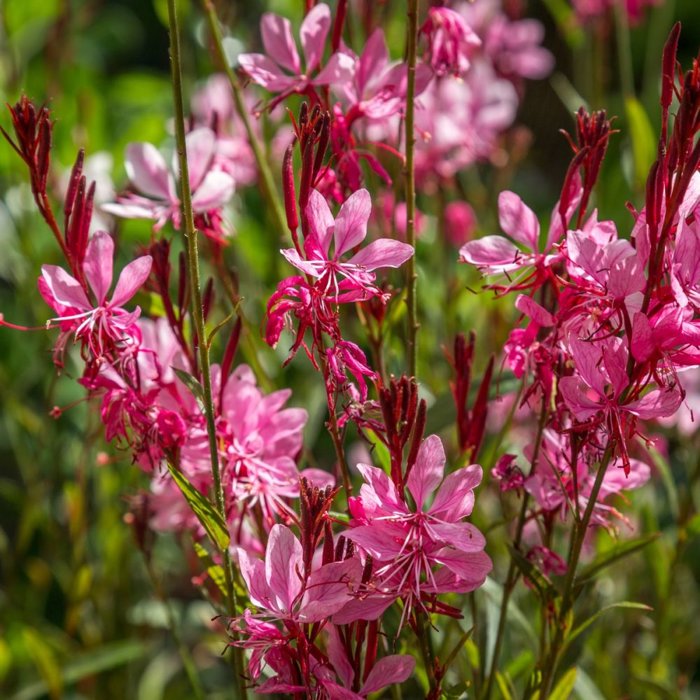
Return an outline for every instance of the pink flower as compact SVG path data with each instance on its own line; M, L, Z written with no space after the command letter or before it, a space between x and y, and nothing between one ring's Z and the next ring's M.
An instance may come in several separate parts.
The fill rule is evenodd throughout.
M428 37L430 64L436 74L441 77L449 73L458 76L466 72L470 65L470 58L481 45L481 41L471 28L465 19L457 12L445 7L433 7L428 10L428 17L419 32Z
M508 275L508 289L522 289L532 286L538 286L550 273L549 268L556 262L562 259L560 254L554 251L554 245L559 242L564 230L558 211L559 203L554 207L550 226L542 251L540 251L540 226L536 215L514 192L504 191L499 196L499 222L502 230L514 241L518 243L520 247L504 236L491 235L466 243L460 250L460 261L476 265L485 275L502 274ZM580 200L580 187L577 195L573 197L566 214L567 223ZM521 276L511 279L511 274L519 272Z
M222 480L233 503L239 511L244 504L248 509L259 505L266 522L273 523L275 514L290 514L286 499L299 497L299 473L295 460L303 444L303 430L307 420L307 412L300 408L282 408L291 395L291 390L285 389L266 395L258 388L252 371L245 365L239 365L226 381L221 392L217 429L223 462ZM219 369L215 366L213 374L215 385L220 386Z
M538 461L535 473L525 479L525 489L533 496L539 507L549 512L561 509L563 517L572 504L580 514L585 511L595 480L595 471L591 470L590 465L598 460L600 455L593 454L588 449L584 454L579 453L579 459L575 467L570 464L571 447L566 435L558 434L547 428L544 433L541 448L541 457ZM627 476L623 460L615 459L608 467L592 515L591 524L609 527L611 516L622 519L623 515L604 501L624 490L632 490L640 487L650 479L650 470L648 465L636 459L630 459ZM532 446L525 449L529 456L532 452Z
M354 518L353 526L343 534L365 550L374 560L378 591L392 600L400 596L406 597L408 608L424 596L452 591L466 592L481 586L492 567L490 558L484 553L485 539L473 525L461 521L471 513L474 503L473 489L481 482L482 471L478 464L464 467L444 477L445 453L440 438L432 434L421 443L415 463L408 476L407 486L416 507L410 507L403 495L381 469L368 465L357 465L365 481L358 498L352 499L350 508ZM428 498L437 489L432 505L428 506Z
M317 190L312 190L306 212L310 231L304 242L305 259L294 248L280 251L290 263L306 274L319 280L318 285L328 301L340 303L364 300L381 293L375 284L374 270L385 267L398 267L413 255L413 248L408 244L385 238L374 241L345 261L341 259L344 254L361 244L367 235L367 225L371 211L370 195L366 189L361 189L351 195L342 206L335 220L324 197ZM335 250L331 256L330 247L333 240Z
M415 117L416 133L416 161L417 177L421 182L433 175L439 180L451 178L458 171L476 162L497 157L500 136L515 120L519 100L516 90L509 81L499 78L489 63L481 59L475 59L471 67L462 80L456 80L449 77L432 81L418 101Z
M554 65L554 58L551 53L540 45L544 37L544 28L540 22L532 19L511 19L502 10L502 3L497 0L475 0L474 2L460 3L456 9L480 38L483 43L483 53L499 74L512 80L523 78L532 79L542 79L551 73Z
M292 35L291 23L286 18L270 13L264 13L260 24L263 44L266 54L246 53L239 55L238 59L241 67L254 82L271 92L280 93L275 103L292 93L304 93L318 85L327 85L332 82L344 82L351 78L354 63L352 58L340 52L334 54L314 79L310 77L320 65L331 23L331 13L328 5L320 3L307 14L300 28L300 35L305 61L305 69L303 70L296 44Z
M102 357L108 349L117 344L137 342L139 334L136 322L141 309L129 312L122 308L134 295L147 279L151 269L152 259L149 255L140 257L130 263L122 270L111 298L106 298L112 284L114 244L110 234L99 230L89 241L83 265L83 273L95 301L88 299L87 288L62 268L52 265L42 265L42 275L38 282L39 290L43 298L59 315L54 321L60 326L64 337L71 333L87 347L95 358Z
M346 118L349 126L357 119L364 117L371 120L384 121L401 111L405 101L407 85L407 75L405 62L390 62L384 32L379 28L374 30L365 43L362 53L358 58L349 48L344 51L353 63L353 69L349 80L343 75L330 82L332 89L341 99L347 108ZM432 77L431 69L420 63L416 70L416 85L415 94L420 95L426 88Z
M226 75L221 73L210 76L206 83L193 96L191 101L193 117L197 126L208 127L215 131L217 137L215 154L213 160L214 170L221 170L231 175L237 186L251 185L257 180L257 167L254 154L247 137L244 126L235 108L230 81ZM246 100L247 105L252 109L253 101L252 97Z
M329 624L327 651L328 658L342 685L338 684L334 674L328 669L319 668L315 672L320 684L332 700L360 700L390 685L400 684L407 680L412 675L415 668L415 660L410 655L391 655L383 657L376 662L357 692L352 690L357 673L354 663L348 656L347 652L343 645L336 627Z
M154 230L160 230L169 219L176 228L180 228L180 203L176 186L179 171L176 155L171 169L169 169L161 153L150 143L131 143L126 148L125 167L130 181L139 193L128 193L117 198L117 202L103 205L104 211L121 217L155 219ZM187 133L186 144L190 186L192 193L192 205L195 214L203 216L221 209L230 199L234 192L235 184L231 174L213 168L217 147L217 140L214 132L204 126Z
M251 559L246 551L238 548L238 557L240 570L247 587L251 603L275 619L303 623L320 621L342 608L350 599L352 588L360 580L361 566L358 560L354 559L326 564L311 572L305 572L302 545L287 526L278 524L273 526L270 532L264 560Z

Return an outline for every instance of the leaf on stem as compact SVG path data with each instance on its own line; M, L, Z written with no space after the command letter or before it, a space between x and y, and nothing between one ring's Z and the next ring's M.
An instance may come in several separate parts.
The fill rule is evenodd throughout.
M212 542L220 551L224 551L228 548L230 537L226 524L221 516L203 494L196 489L182 473L172 464L168 461L168 468L174 480Z

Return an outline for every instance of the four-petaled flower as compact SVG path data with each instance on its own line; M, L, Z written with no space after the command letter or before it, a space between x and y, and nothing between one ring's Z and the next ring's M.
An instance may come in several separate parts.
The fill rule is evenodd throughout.
M473 590L482 584L492 567L491 560L484 551L485 541L481 531L462 520L471 513L474 502L473 489L481 482L482 471L479 465L464 466L443 478L446 456L439 436L431 435L422 442L406 484L415 505L411 505L383 470L362 463L358 467L365 481L358 498L351 499L350 507L354 526L343 535L364 549L375 560L375 575L381 579L379 590L385 595L405 597L408 608L424 596L454 591L463 592ZM429 495L437 489L432 505L428 506Z
M70 332L87 347L94 358L101 358L111 346L130 342L140 336L136 321L140 313L140 308L128 313L122 306L130 300L147 279L151 269L152 259L150 255L142 256L131 262L122 270L111 298L106 298L112 283L114 244L110 235L103 231L97 231L88 243L82 269L87 284L94 297L94 301L88 298L87 287L59 266L44 265L38 283L39 290L43 298L59 316L48 323L54 322L62 329L62 338L57 347L62 351Z
M342 256L361 244L367 235L367 226L371 211L370 193L365 189L360 189L351 195L341 207L338 216L334 219L326 200L318 191L312 189L306 212L309 225L309 233L304 242L305 259L294 248L280 251L290 263L309 276L317 278L327 301L337 303L361 301L381 293L375 284L375 269L387 267L397 268L414 254L413 247L402 242L384 238L373 241L347 260L341 260ZM332 240L334 244L334 253L329 253Z

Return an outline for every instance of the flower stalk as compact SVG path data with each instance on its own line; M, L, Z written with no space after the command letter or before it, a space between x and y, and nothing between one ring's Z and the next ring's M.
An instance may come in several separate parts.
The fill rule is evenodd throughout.
M405 121L405 185L406 207L406 242L415 249L416 237L415 221L416 211L414 148L415 144L414 121L414 104L416 89L416 69L418 26L418 0L409 0L408 7L407 48L407 83ZM417 303L417 270L415 254L408 260L407 269L408 344L408 374L413 377L417 377L418 332L420 325L418 320Z
M203 4L215 50L217 58L229 80L233 94L236 110L243 124L255 158L260 177L261 189L271 208L271 216L280 236L286 228L286 219L263 148L252 126L251 120L243 99L242 92L238 79L227 58L223 46L223 39L215 6L211 0L203 0Z
M191 305L194 329L196 334L203 391L203 399L209 445L216 508L224 522L226 518L225 497L221 480L211 379L209 349L206 339L199 265L198 233L195 227L186 150L184 104L182 88L182 74L178 18L175 0L168 0L171 69L172 73L177 151L180 170L180 202L187 256L187 269L191 290ZM233 576L233 565L228 548L222 548L221 555L223 559L228 610L232 618L237 615L237 604ZM243 677L242 655L239 649L234 649L234 665L239 698L247 698L247 693Z

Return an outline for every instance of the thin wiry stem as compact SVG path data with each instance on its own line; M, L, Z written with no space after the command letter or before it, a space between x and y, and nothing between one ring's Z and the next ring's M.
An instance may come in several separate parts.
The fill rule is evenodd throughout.
M415 140L414 127L414 109L416 73L418 0L409 0L408 7L407 48L407 82L405 128L405 173L406 195L406 242L415 249L415 204L416 206L414 151ZM417 356L418 352L417 337L419 326L417 307L417 271L415 254L407 261L408 352L408 367L410 376L417 377Z
M223 46L223 39L217 12L212 0L202 0L217 58L229 80L232 89L236 110L244 125L255 158L259 173L261 189L271 208L270 212L280 236L287 230L286 218L284 210L262 147L253 128L250 117L243 99L240 83L226 56Z
M542 666L543 676L539 691L539 697L544 700L548 697L554 678L565 636L568 631L566 621L575 601L574 590L577 569L581 552L588 528L607 469L612 459L613 447L611 443L603 455L597 471L595 480L583 517L575 529L567 563L567 571L563 589L562 600L555 622L556 632L547 656Z
M180 176L180 196L183 231L186 245L187 271L191 289L191 309L198 347L204 403L216 508L223 520L226 520L225 498L221 480L211 380L209 349L206 339L199 266L198 233L195 227L186 150L185 123L179 29L175 0L168 0L170 51L175 117L176 139ZM229 613L234 618L237 614L237 604L233 576L233 567L228 546L220 552L223 560ZM241 650L234 646L234 667L240 698L246 698L247 694L243 674Z

